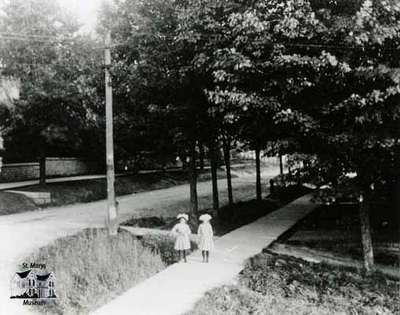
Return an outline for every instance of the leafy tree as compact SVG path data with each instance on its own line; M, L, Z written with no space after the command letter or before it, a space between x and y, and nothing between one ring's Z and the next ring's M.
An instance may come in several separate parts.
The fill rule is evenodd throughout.
M102 65L98 62L101 51L93 49L97 44L89 38L77 34L79 26L75 19L64 12L55 1L45 0L15 1L8 2L3 8L4 13L0 18L3 39L0 45L1 71L3 76L15 78L21 83L19 99L14 102L13 107L8 109L8 116L5 135L6 158L16 160L30 160L40 155L42 163L48 154L76 155L89 147L98 151L94 143L101 143L97 133L92 131L97 130L100 122L97 115L101 107L97 91L97 83ZM41 181L44 182L44 164L41 163Z
M126 131L126 139L133 138L137 140L142 137L142 141L151 151L160 153L171 152L171 159L179 155L184 162L189 158L189 171L191 187L191 198L193 211L197 211L196 173L197 143L203 141L207 115L207 100L203 92L204 80L202 73L196 72L191 62L194 48L178 38L178 12L181 6L179 2L154 0L145 2L137 1L131 1L126 3L122 1L115 1L113 6L105 9L103 15L103 28L110 28L115 42L126 43L115 48L113 53L114 63L112 71L118 113L133 125L140 124L143 133L138 136L133 128ZM135 141L129 152L137 151L141 141ZM114 19L114 23L109 23L115 16L119 18ZM124 148L128 147L123 143Z
M196 64L212 74L213 84L209 86L207 94L209 99L214 105L213 112L219 113L219 121L223 126L234 121L238 131L237 136L248 143L251 149L256 150L256 186L257 198L261 200L260 153L270 141L276 141L284 135L284 130L275 125L274 121L275 115L286 100L285 90L287 86L286 77L278 71L275 62L283 53L282 45L274 45L274 40L281 40L285 37L290 38L297 34L310 33L315 27L315 22L310 8L303 3L272 1L267 2L257 1L249 3L238 1L229 2L221 1L217 2L204 0L191 3L186 10L182 24L187 37L199 47L195 59ZM303 20L310 19L304 25L291 28L290 21L290 14L300 14ZM276 35L275 39L272 34Z
M342 2L300 1L269 0L246 3L235 1L227 3L203 0L190 3L184 26L187 35L198 48L197 62L213 73L214 84L208 91L208 96L225 119L241 121L241 134L256 150L272 141L280 143L279 150L296 151L314 158L303 164L324 182L330 182L335 187L339 187L348 172L357 172L356 187L362 197L361 222L366 268L370 269L373 262L367 208L372 195L371 188L398 177L398 163L395 157L398 152L399 70L398 60L399 32L399 4L394 1L364 1L361 5L359 0L346 5Z
M318 12L319 21L326 27L320 34L324 44L322 48L317 45L307 51L297 51L297 63L301 61L306 71L305 78L308 86L289 97L292 109L278 114L280 120L293 126L293 130L297 130L302 152L315 154L317 159L309 165L326 182L330 182L335 189L339 189L348 181L346 174L352 172L358 174L352 182L353 190L359 193L361 224L365 266L369 271L373 264L373 254L368 211L371 199L377 198L374 187L386 185L392 181L399 181L398 162L394 157L399 153L398 141L400 129L398 128L399 94L399 62L397 48L399 44L399 4L393 1L364 1L355 15L344 13L333 15L331 10L325 9ZM294 65L291 58L290 67Z

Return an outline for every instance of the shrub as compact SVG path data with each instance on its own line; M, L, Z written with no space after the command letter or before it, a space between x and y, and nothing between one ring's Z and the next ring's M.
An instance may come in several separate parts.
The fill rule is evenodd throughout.
M379 274L367 275L360 274L355 268L335 267L324 264L311 263L297 258L267 253L263 253L252 258L247 264L241 275L242 284L254 291L266 296L280 296L300 300L306 303L318 304L337 312L360 314L400 314L400 298L398 294L400 287L400 282L390 280Z
M329 309L322 307L318 307L314 305L293 299L285 299L279 296L264 296L248 289L242 286L222 286L222 287L214 289L206 293L204 297L196 304L193 310L187 313L187 315L245 315L252 314L279 315L283 314L288 315L299 315L303 314L312 315L329 315L333 314Z
M48 271L54 272L56 279L56 291L57 299L45 308L39 308L43 312L53 314L83 314L95 309L139 282L166 268L160 257L137 241L135 237L128 232L122 230L116 237L109 237L107 229L87 229L75 235L56 240L53 244L42 248L28 259L27 262L38 262L46 264Z
M163 226L167 223L166 222L162 217L156 217L155 216L151 217L133 218L129 220L124 222L123 225L136 227L151 228L158 228Z

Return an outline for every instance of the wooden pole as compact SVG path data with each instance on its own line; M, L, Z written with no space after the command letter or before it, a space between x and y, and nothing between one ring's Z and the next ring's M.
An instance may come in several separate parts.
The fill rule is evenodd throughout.
M115 183L114 164L114 155L113 132L113 113L112 94L111 77L109 72L109 68L111 65L111 54L110 50L111 40L111 34L109 31L106 36L105 61L105 77L106 111L106 154L107 176L107 197L108 219L108 227L110 235L117 235L117 214L114 181Z

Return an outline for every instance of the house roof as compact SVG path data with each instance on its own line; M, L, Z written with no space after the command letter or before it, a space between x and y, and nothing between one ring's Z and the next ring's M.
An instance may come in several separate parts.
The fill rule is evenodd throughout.
M37 280L44 281L45 281L50 277L51 273L47 273L49 274L41 275L37 275Z
M28 271L20 272L15 273L22 279L26 278L31 271L32 270L26 270Z

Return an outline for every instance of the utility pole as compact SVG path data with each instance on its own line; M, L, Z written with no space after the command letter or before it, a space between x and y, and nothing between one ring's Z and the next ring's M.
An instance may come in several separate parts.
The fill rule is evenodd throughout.
M114 155L113 132L113 119L112 96L111 75L110 77L109 69L111 65L111 54L110 50L111 42L111 34L109 31L106 36L105 45L105 74L106 118L106 155L107 177L107 197L108 219L108 227L110 235L117 235L117 206L115 196L115 191L114 184L115 180L114 165Z

